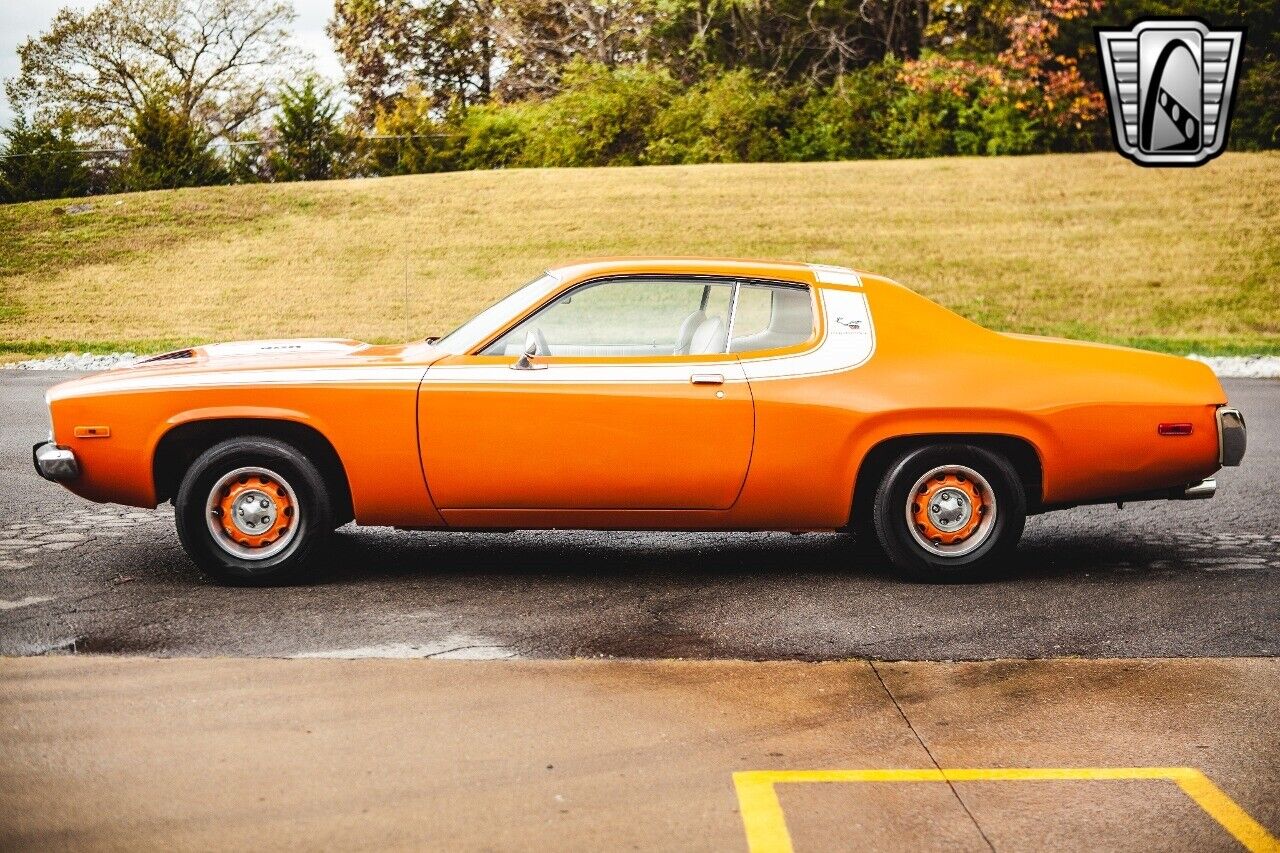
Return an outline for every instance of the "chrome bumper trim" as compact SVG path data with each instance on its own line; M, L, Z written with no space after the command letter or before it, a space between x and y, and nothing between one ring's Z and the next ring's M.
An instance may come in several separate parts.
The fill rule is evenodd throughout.
M1247 432L1244 418L1239 410L1228 407L1219 407L1216 413L1218 429L1219 465L1232 467L1239 466L1245 453L1247 445Z
M40 476L53 482L64 482L77 478L80 473L78 462L73 451L68 448L58 446L51 441L36 443L33 448L33 463Z
M1186 486L1177 497L1183 500L1190 500L1211 498L1215 495L1217 487L1216 478L1211 477L1203 480L1199 483Z

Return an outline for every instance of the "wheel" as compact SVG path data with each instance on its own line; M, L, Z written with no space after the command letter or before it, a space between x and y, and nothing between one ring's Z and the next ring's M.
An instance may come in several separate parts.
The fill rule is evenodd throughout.
M964 444L950 444L916 449L903 454L890 466L875 495L872 518L877 540L893 567L909 579L931 582L966 580L981 577L1013 551L1023 531L1026 515L1026 495L1021 479L1008 461L991 451Z
M224 583L266 585L294 581L334 527L333 502L320 472L297 448L276 439L250 436L223 441L204 452L195 460L183 478L174 503L178 537L189 556L207 573Z

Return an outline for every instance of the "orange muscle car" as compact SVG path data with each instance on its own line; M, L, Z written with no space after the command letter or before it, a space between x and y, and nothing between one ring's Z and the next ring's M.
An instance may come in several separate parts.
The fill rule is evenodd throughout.
M548 271L441 338L388 347L337 339L217 344L156 355L130 367L57 385L48 394L53 434L33 450L38 472L90 500L148 507L172 500L180 539L195 563L226 582L267 583L297 576L335 527L348 523L445 530L544 528L793 531L849 530L872 539L903 574L918 579L966 578L1013 552L1028 514L1087 503L1212 496L1218 467L1240 464L1246 425L1207 366L1143 351L991 332L882 277L833 266L741 260L631 259L589 260Z

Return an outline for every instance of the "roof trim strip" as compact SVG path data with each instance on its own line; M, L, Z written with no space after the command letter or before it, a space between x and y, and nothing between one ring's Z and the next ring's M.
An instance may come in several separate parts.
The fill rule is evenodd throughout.
M859 275L850 268L820 264L808 264L819 284L827 284L862 287L863 283Z

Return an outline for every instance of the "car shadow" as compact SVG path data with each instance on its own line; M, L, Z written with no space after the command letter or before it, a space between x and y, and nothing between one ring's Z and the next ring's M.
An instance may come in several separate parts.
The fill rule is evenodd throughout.
M504 533L390 531L349 527L339 531L305 583L319 586L425 576L448 581L484 577L490 584L506 579L523 582L618 579L691 585L707 582L790 577L815 581L859 578L865 581L902 582L882 555L845 534L816 533L797 536L783 533L682 533L558 531L528 531ZM957 579L964 585L1003 584L1108 576L1130 577L1254 570L1280 570L1280 548L1274 537L1207 533L1141 539L1116 525L1069 532L1029 530L1013 556L983 575Z

